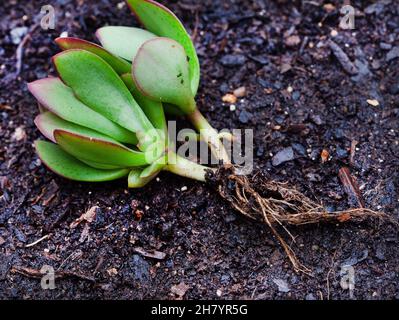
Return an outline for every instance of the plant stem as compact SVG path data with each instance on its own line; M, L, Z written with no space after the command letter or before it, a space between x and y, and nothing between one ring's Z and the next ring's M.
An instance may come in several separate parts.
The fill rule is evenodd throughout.
M207 142L210 148L213 155L219 160L223 161L223 163L227 164L231 163L226 150L219 136L217 131L210 125L206 118L200 112L197 107L194 112L186 116L191 121L194 126L199 132L202 139Z
M205 176L207 170L215 170L210 168L203 166L179 156L177 154L170 152L168 155L168 164L162 169L168 171L181 176L196 180L205 182Z

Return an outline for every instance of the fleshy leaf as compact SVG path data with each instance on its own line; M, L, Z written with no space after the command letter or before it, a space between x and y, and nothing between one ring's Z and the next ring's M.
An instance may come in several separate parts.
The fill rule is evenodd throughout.
M35 143L35 147L38 154L43 163L52 171L59 175L72 180L98 182L118 179L127 175L130 169L123 168L125 169L104 170L96 169L88 166L67 153L58 146L50 142L36 140Z
M127 88L121 79L113 69L103 59L92 53L81 49L71 49L58 54L53 59L58 72L62 79L73 91L79 100L94 110L123 127L131 131L135 132L140 142L141 147L145 150L148 145L147 143L141 143L146 131L153 129L153 126L135 101Z
M44 108L59 116L61 118L65 120L103 133L121 142L135 144L137 143L137 139L134 133L120 126L88 107L77 99L71 89L62 83L62 81L58 78L46 78L29 83L28 87L30 91Z
M147 177L141 177L142 169L136 169L136 168L131 170L128 176L128 187L131 188L140 188L144 186L150 182L156 175Z
M137 88L145 95L154 100L174 104L178 106L186 114L192 113L195 109L195 102L192 94L190 85L188 64L184 50L182 46L174 40L166 38L155 38L144 43L137 54L133 62L132 75Z
M124 167L147 166L152 161L147 161L144 153L132 150L118 143L96 138L80 135L63 130L56 129L54 132L55 139L62 149L75 157L83 160L100 164L104 164Z
M163 105L165 113L171 115L177 116L180 117L185 115L185 113L176 106L172 104L164 103Z
M180 20L169 9L154 1L150 0L126 0L130 8L147 30L159 36L173 39L181 44L184 48L189 60L189 64L191 84L191 89L194 96L196 95L198 89L200 76L200 67L198 57L193 43L191 39Z
M110 52L115 55L123 58L129 61L133 61L134 58L142 44L148 40L156 37L155 35L148 31L138 28L119 26L107 26L101 28L96 31L96 36L104 48Z
M141 178L147 178L156 176L166 165L167 163L167 156L165 155L154 162L143 170L140 175Z
M48 111L38 115L35 119L34 122L39 129L42 134L51 141L56 142L53 133L55 130L59 129L73 133L99 139L102 139L106 141L112 141L110 138L96 131L75 124L62 119Z
M96 162L90 161L79 159L79 160L88 165L91 167L99 169L108 170L113 169L117 169L122 167L120 166L116 166L105 164L98 163Z
M132 94L133 96L155 128L164 131L167 135L167 126L163 107L162 103L150 99L143 95L137 88L134 82L130 73L128 73L121 76L121 77Z
M78 38L68 37L62 37L55 39L55 41L59 47L63 50L74 49L82 49L93 53L97 55L103 59L119 74L123 74L127 72L130 72L131 68L131 64L125 60L118 57L109 52L100 46L94 43L84 40Z

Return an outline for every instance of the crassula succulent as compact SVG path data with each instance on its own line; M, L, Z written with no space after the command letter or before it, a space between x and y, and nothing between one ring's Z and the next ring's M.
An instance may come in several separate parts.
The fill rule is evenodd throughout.
M128 4L146 30L132 27L109 26L98 29L96 35L101 45L75 38L59 38L55 41L63 51L52 58L58 76L38 80L28 84L28 88L38 101L42 112L34 120L41 133L52 142L35 141L36 151L45 165L58 174L72 180L87 181L106 181L128 176L128 187L141 187L150 181L163 169L204 182L207 168L179 156L171 151L165 112L186 116L198 131L200 139L207 142L212 153L216 158L226 163L230 161L218 134L198 110L194 99L198 89L200 74L199 63L193 43L182 24L170 10L152 0L127 0Z
M52 142L37 140L35 144L38 155L51 170L69 179L83 181L107 181L128 176L128 186L133 188L142 187L163 170L204 182L209 168L183 158L174 152L174 140L170 139L165 112L186 117L198 131L193 138L206 142L214 158L229 165L230 159L220 138L233 139L230 134L219 134L198 110L195 99L199 84L200 74L199 61L193 44L183 25L171 11L152 0L127 0L128 4L146 30L131 27L109 26L98 29L96 35L101 45L75 38L59 38L55 41L63 51L52 58L59 76L34 81L28 85L30 91L38 100L41 112L34 121L41 133ZM213 176L218 193L239 212L252 219L264 221L282 245L296 271L310 272L300 262L274 226L296 225L326 222L342 222L352 220L362 220L368 217L385 217L381 214L365 208L360 208L332 213L296 190L283 183L242 176L231 166L224 166Z

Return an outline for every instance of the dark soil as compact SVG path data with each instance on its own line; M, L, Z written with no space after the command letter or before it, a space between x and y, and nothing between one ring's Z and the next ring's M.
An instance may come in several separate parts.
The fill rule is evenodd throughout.
M120 1L94 0L23 1L9 0L0 6L1 141L0 152L1 197L0 202L0 298L32 298L171 299L175 298L242 299L350 299L349 291L342 289L340 272L343 265L352 265L355 271L354 299L399 299L399 240L397 227L375 221L289 228L297 240L292 246L302 262L313 270L313 277L295 273L282 249L266 227L239 216L210 186L163 173L160 178L141 190L127 190L126 181L99 184L77 183L60 178L42 166L31 144L41 136L32 123L37 111L36 102L27 90L26 83L55 72L49 58L58 51L53 40L66 30L71 35L94 41L94 31L104 25L137 25L126 6L117 6ZM340 169L346 166L357 183L366 207L384 212L398 220L399 158L398 116L399 112L399 8L396 1L350 1L358 10L354 30L338 29L340 1L329 1L333 6L324 5L327 1L245 1L233 0L189 1L168 1L168 6L179 16L194 36L203 71L198 100L200 108L216 128L253 128L255 133L255 168L271 179L286 181L331 210L340 210L360 206L360 196L348 195L338 175ZM54 6L57 14L56 29L48 31L32 27L38 22L41 5L49 3ZM36 273L45 265L53 266L63 276L56 280L56 290L42 290ZM18 74L16 48L10 36L11 29L27 26L29 35L19 47L23 53L22 68ZM240 86L246 86L246 97L239 99L234 112L220 98ZM94 205L99 207L94 221L71 228L70 224ZM328 151L330 160L322 163L320 154L323 149ZM144 255L152 250L160 251L156 259ZM90 228L87 237L81 237L85 224ZM46 235L50 237L32 246L25 247ZM379 106L369 105L368 100L378 100ZM332 30L339 32L334 38Z

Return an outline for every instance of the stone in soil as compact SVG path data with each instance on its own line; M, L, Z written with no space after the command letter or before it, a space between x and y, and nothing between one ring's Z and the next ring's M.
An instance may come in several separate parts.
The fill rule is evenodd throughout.
M232 67L239 66L243 65L246 61L246 57L243 55L224 55L220 60L221 64L227 67Z
M285 162L290 161L294 159L294 152L292 147L288 147L281 150L276 154L273 156L272 160L272 164L273 166L277 166Z

